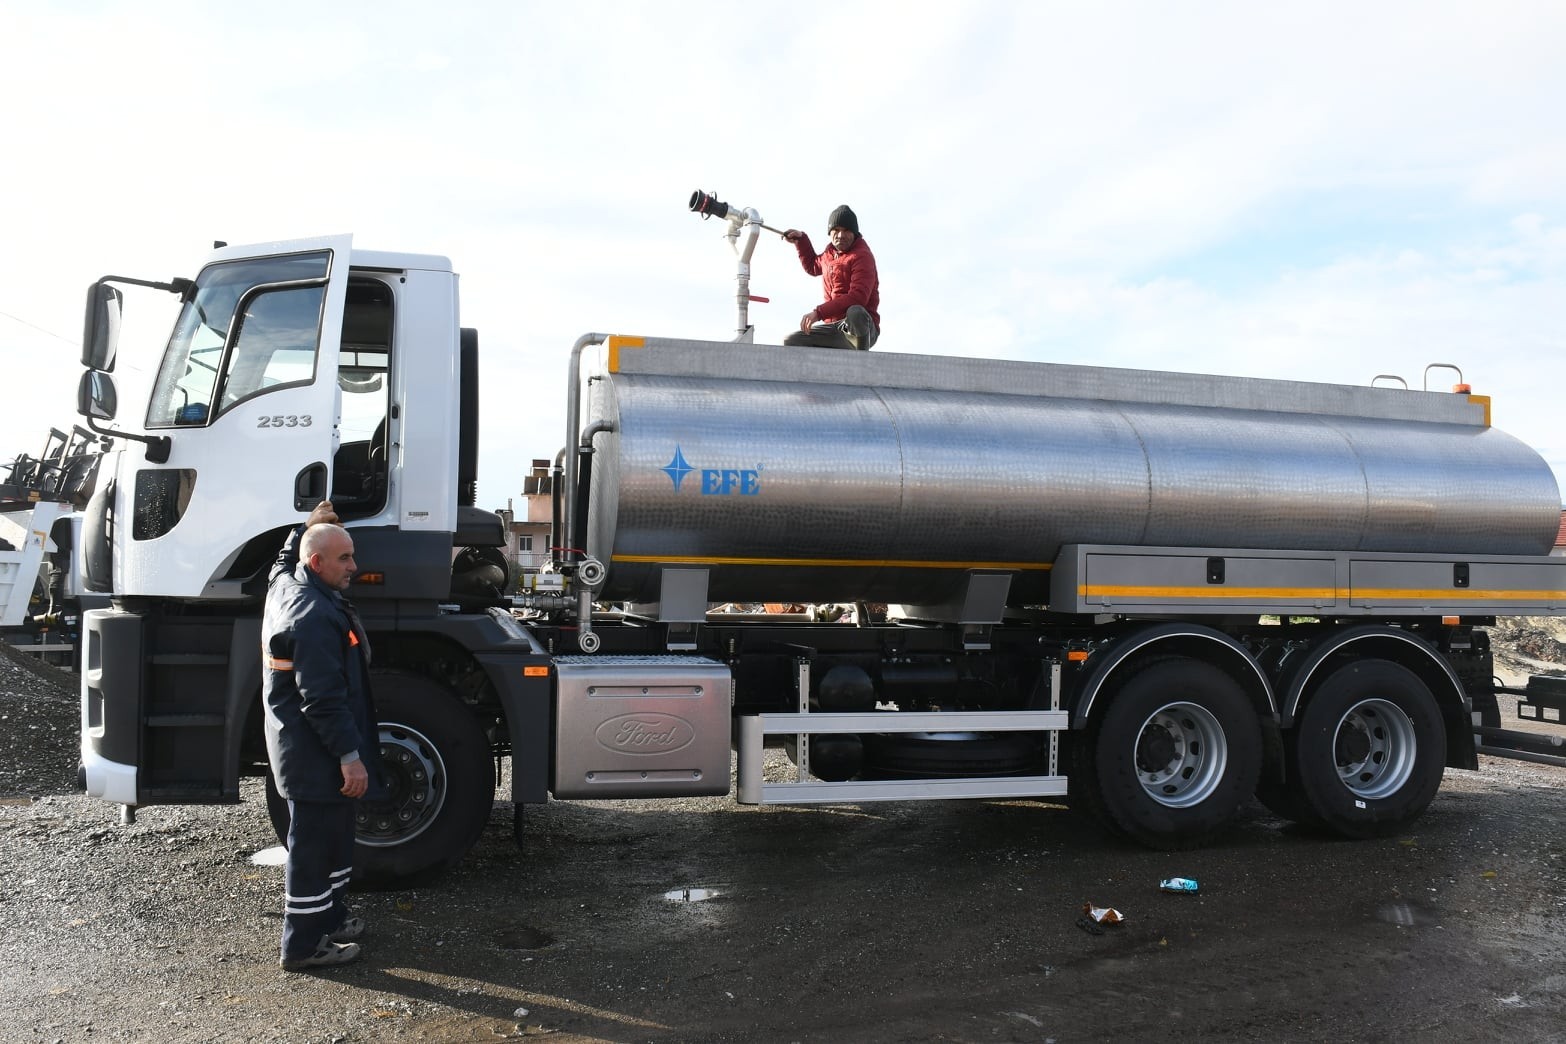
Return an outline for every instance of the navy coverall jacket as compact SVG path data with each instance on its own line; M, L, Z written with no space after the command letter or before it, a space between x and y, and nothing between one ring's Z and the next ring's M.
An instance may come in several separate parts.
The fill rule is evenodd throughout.
M271 573L262 629L266 746L280 795L293 801L350 801L342 793L342 757L357 750L370 776L366 799L381 796L377 719L369 682L368 639L338 592L325 585L298 557L299 529L287 539Z

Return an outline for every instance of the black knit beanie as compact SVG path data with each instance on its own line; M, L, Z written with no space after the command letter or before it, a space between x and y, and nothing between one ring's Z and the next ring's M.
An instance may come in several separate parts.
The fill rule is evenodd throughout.
M828 231L834 228L843 227L857 236L859 232L857 217L847 204L839 206L831 212L828 221Z

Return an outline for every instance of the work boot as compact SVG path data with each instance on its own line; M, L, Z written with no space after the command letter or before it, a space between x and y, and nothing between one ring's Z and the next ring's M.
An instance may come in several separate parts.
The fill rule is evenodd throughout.
M878 332L868 310L861 306L853 305L847 312L845 318L839 325L839 330L852 347L859 350L867 350L875 344Z
M367 927L366 923L363 918L351 913L339 927L327 936L328 940L334 943L348 943L356 941L364 935Z
M283 971L297 972L349 964L357 960L361 951L356 943L338 943L324 937L315 952L304 958L289 959L284 958L279 961Z

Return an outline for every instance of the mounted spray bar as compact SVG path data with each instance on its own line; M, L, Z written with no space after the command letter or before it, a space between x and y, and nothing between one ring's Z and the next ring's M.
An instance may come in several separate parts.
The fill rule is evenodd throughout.
M604 564L586 555L586 520L594 436L613 427L600 421L581 431L582 353L588 348L606 343L608 334L589 333L579 338L572 348L568 371L566 441L556 458L554 502L552 508L553 556L559 579L536 578L531 589L520 592L513 602L520 608L571 613L573 608L577 618L579 647L589 654L599 649L600 639L592 630L592 599L608 577ZM749 293L750 261L761 229L783 236L785 232L763 224L756 209L734 207L698 189L689 199L689 209L705 218L716 217L727 222L726 238L740 257L737 278L738 325L736 342L753 342L753 328L748 321L749 302L768 300ZM739 243L742 232L746 235L743 247Z
M769 299L751 295L749 290L750 262L760 230L764 229L782 236L782 231L763 224L759 214L754 208L739 208L717 200L713 194L697 190L691 194L688 205L691 212L699 214L705 219L713 217L726 220L729 226L726 237L740 258L738 263L737 288L738 321L736 342L751 343L754 339L754 330L748 319L748 306L751 301L766 303ZM743 249L738 242L743 229L747 233Z

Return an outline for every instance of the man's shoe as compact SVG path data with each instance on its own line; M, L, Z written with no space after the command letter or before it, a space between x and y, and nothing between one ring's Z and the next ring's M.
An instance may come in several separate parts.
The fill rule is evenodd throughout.
M339 927L327 936L328 941L335 943L348 943L358 940L365 934L367 926L363 918L357 915L350 914Z
M324 938L322 943L312 955L292 960L284 958L280 962L283 971L294 972L350 964L360 957L360 947L355 943L337 943Z

